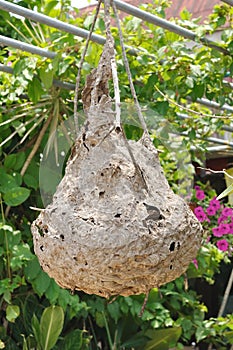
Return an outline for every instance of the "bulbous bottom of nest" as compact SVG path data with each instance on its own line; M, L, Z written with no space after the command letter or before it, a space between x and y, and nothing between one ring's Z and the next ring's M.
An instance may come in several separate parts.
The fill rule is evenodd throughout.
M172 192L165 178L155 149L141 140L137 142L133 141L129 142L132 153L137 161L138 169L135 168L121 132L113 131L103 138L103 133L92 130L89 134L81 135L76 142L75 151L68 163L65 176L58 187L52 202L39 216L32 225L32 229L35 251L44 270L61 286L73 290L81 290L87 293L108 297L115 295L121 295L126 296L134 294L147 293L151 288L160 286L180 276L187 268L191 260L196 256L200 243L202 230L200 224L184 201Z

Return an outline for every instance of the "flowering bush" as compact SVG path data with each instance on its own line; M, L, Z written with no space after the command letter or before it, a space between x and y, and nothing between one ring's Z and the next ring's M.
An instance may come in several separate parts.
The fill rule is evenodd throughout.
M204 232L202 245L197 256L190 265L187 274L189 278L195 278L199 277L204 278L210 284L214 283L214 275L219 272L221 262L229 263L233 252L233 209L222 203L216 199L216 192L207 185L200 184L200 186L195 186L191 200L191 206L194 213L203 226Z
M227 252L228 255L232 255L233 249L233 209L222 203L216 199L216 196L209 200L204 191L200 186L195 186L194 191L192 202L196 202L196 206L194 209L194 213L199 221L201 222L205 232L206 237L205 238L207 242L210 242L216 245L218 249L224 252Z

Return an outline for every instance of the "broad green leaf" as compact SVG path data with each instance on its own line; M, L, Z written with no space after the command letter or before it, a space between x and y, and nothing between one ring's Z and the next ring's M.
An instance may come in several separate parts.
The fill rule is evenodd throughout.
M7 156L6 156L4 160L4 164L5 168L10 169L14 169L14 167L16 163L16 154L11 154Z
M24 202L29 196L30 194L30 190L22 187L13 187L3 195L3 198L6 204L10 206L17 206Z
M65 350L82 350L83 340L82 342L83 337L83 333L84 331L77 329L67 334L69 335L66 335L62 343L62 349Z
M24 164L25 158L25 153L23 152L18 152L20 153L11 154L5 157L4 164L5 168L8 169L15 170L19 170L22 166Z
M16 183L16 187L20 187L22 184L22 177L20 173L16 172L15 171L12 175Z
M44 10L44 14L49 15L50 15L51 10L52 10L57 6L58 2L58 0L54 0L47 2L45 7Z
M36 293L40 296L42 296L44 292L45 293L48 288L50 284L51 279L50 278L42 269L39 274L33 282L33 286L36 291Z
M41 345L43 349L44 350L50 350L55 345L62 330L64 321L64 313L62 307L58 306L51 306L47 308L46 308L43 313L40 321L40 325Z
M217 198L217 200L219 200L227 196L232 193L233 193L233 183L223 191Z
M25 268L24 270L25 276L29 282L33 281L40 273L41 271L41 267L36 256L35 256L33 260L31 260Z
M29 82L28 87L28 95L32 102L37 103L41 97L41 96L43 92L43 88L42 88L40 80L36 77L35 77Z
M112 302L114 303L109 303L107 306L108 312L109 312L111 317L115 322L116 324L119 319L121 315L119 304L118 302Z
M25 161L26 156L24 152L18 152L20 153L16 153L16 163L14 167L14 170L18 170L21 169Z
M49 285L49 286L45 293L45 295L49 300L51 304L54 304L57 300L60 293L60 288L57 284L52 278Z
M5 193L9 191L14 187L17 187L17 183L15 178L11 175L4 173L3 172L0 176L0 192Z
M37 180L33 176L29 174L25 174L23 178L24 183L29 187L35 189L35 191L38 187L38 183Z
M41 80L43 84L47 91L52 85L53 81L53 69L49 70L48 70L47 66L46 68L41 69L39 73L40 77Z
M20 309L18 305L8 305L6 309L6 319L10 322L15 322L16 318L20 315Z
M149 330L145 332L145 335L152 339L148 342L143 350L165 350L169 349L170 345L170 343L174 343L173 344L177 342L180 336L182 331L180 327L177 327L173 328L169 328L153 330Z

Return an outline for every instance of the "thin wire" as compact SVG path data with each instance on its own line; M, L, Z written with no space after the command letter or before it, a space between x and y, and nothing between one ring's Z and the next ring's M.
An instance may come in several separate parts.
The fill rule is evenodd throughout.
M121 48L122 52L123 59L125 67L129 82L131 91L134 101L137 111L140 122L144 131L144 134L148 135L148 132L146 124L142 113L141 108L139 104L134 86L130 70L129 63L127 57L125 48L123 40L123 36L121 28L118 14L114 1L112 0L112 5L115 17L119 35Z
M110 25L111 27L110 14L110 0L105 0L105 15L106 33L107 39L106 41L109 47L109 51L111 67L114 90L115 108L116 117L115 118L115 127L117 128L121 128L121 118L120 97L120 93L118 76L117 72L117 68L115 52L114 47L114 40L111 32Z
M204 117L218 118L223 119L231 119L231 117L229 116L218 115L212 114L207 114L200 112L198 112L192 109L181 105L177 103L177 102L170 98L166 95L155 85L155 88L160 94L162 96L170 103L174 105L180 109L181 109L199 116Z
M81 58L79 65L79 68L76 80L75 92L74 101L74 121L76 134L78 135L79 129L79 123L77 110L78 102L78 98L79 88L81 77L81 71L84 61L88 47L90 41L95 25L98 15L100 7L102 0L99 0L97 5L95 15L89 32L87 38L84 50L83 50Z

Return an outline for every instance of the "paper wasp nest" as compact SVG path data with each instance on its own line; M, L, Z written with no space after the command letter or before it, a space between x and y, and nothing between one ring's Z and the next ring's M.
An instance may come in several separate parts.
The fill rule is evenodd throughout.
M145 293L154 287L158 287L180 276L187 268L191 260L195 258L200 244L202 229L200 224L184 201L171 190L161 168L157 152L146 133L139 141L127 141L120 127L114 127L114 114L111 107L107 83L111 74L107 46L103 53L98 67L87 79L87 83L82 95L84 107L87 113L87 121L76 141L66 168L65 175L57 188L52 201L32 224L32 229L35 251L44 270L61 286L73 290L81 290L87 293L108 297L112 295L127 295Z
M112 295L126 295L145 293L153 287L157 287L174 279L181 275L195 256L200 245L201 226L185 202L170 189L159 162L157 151L149 140L143 138L138 142L130 141L129 146L138 166L133 163L122 131L114 127L111 110L101 112L104 106L100 104L89 116L86 126L76 143L66 169L65 175L58 187L51 203L39 216L32 226L35 250L43 269L63 287L108 297Z

